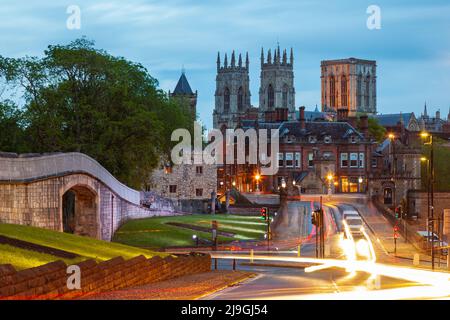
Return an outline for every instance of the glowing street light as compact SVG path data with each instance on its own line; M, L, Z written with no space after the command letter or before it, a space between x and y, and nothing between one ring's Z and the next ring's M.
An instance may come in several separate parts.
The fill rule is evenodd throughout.
M282 178L281 185L284 190L286 187L286 182L284 178Z
M391 140L395 139L395 135L393 133L389 133L388 136L389 139Z
M259 182L261 178L260 174L258 173L257 173L254 178L255 178L256 182L256 192L257 192L261 191L259 189Z
M192 239L196 242L196 246L200 245L199 244L199 239L197 235L195 233L192 237Z

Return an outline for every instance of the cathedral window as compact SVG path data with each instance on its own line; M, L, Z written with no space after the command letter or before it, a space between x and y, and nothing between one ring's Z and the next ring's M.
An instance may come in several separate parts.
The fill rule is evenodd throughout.
M274 108L274 90L271 84L270 84L268 88L268 109L271 110Z
M224 95L224 111L229 111L230 107L230 92L228 88L225 88Z
M366 108L369 107L370 90L370 76L367 76L365 80L365 104Z
M335 85L335 80L334 76L331 76L330 79L330 106L334 108L336 107L336 101L335 96L336 98Z
M282 104L283 108L287 108L288 106L288 86L286 85L283 86L282 99Z
M344 75L341 80L341 106L344 107L348 107L348 103L347 86L347 79L345 75Z
M361 106L362 102L362 76L360 75L358 75L357 80L357 105L358 107Z
M243 110L243 90L241 86L238 91L238 110L241 111Z

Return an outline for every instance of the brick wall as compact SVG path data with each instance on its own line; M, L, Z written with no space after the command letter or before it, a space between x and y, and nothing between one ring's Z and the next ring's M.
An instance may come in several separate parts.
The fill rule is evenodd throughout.
M210 255L190 254L188 255L170 256L166 258L156 257L147 260L144 256L139 256L129 260L125 260L121 257L98 263L93 260L87 260L78 264L81 271L81 290L68 290L67 285L67 280L70 275L66 273L67 265L61 260L37 267L20 271L16 271L11 265L0 265L0 299L25 299L29 300L40 299L70 299L84 297L91 294L122 289L123 288L147 284L196 273L207 272L211 271L211 260Z

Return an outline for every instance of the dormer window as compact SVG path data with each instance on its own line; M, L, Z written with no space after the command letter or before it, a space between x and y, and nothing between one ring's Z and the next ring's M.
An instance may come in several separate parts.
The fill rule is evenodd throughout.
M353 136L350 137L350 142L352 143L356 143L358 141L357 137L353 135Z
M308 139L309 143L316 143L317 142L317 138L314 136L309 136Z
M331 136L328 135L324 137L324 143L328 144L332 142Z

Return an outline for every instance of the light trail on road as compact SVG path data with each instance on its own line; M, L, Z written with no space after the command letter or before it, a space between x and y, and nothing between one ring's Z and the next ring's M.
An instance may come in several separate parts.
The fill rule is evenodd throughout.
M293 262L323 266L324 265L328 268L336 268L367 273L374 275L405 280L411 282L416 283L417 285L405 288L395 289L371 290L364 289L350 292L330 294L331 293L301 296L296 298L333 299L391 299L433 298L450 296L450 274L448 273L416 269L389 265L367 261L355 261L332 259L321 259L305 257L272 256L262 255L254 255L253 260L288 262ZM211 252L211 257L219 259L227 259L250 260L249 255L237 254L227 254L215 252Z

